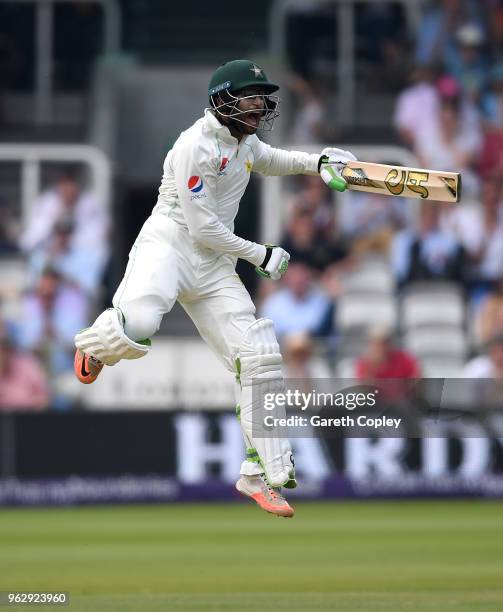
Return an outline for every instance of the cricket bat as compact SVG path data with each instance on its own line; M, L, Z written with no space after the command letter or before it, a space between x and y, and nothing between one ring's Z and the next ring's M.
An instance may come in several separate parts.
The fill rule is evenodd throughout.
M418 198L452 203L459 202L461 193L461 174L454 172L446 172L356 161L348 161L342 172L342 176L346 181L348 189L405 197Z

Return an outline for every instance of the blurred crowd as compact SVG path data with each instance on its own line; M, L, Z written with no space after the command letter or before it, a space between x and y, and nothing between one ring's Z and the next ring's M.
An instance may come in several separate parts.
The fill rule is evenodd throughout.
M369 93L385 91L396 99L392 123L396 140L416 155L420 167L462 172L464 193L462 206L425 202L354 192L335 201L334 196L316 176L291 178L287 219L280 243L291 253L292 263L281 284L262 283L258 297L260 315L273 318L285 358L285 375L294 378L326 377L334 374L369 379L432 375L414 337L407 344L404 324L398 313L402 299L417 286L427 286L433 310L441 303L432 286L450 287L451 295L462 295L464 313L450 337L432 333L437 346L455 344L462 361L451 371L454 376L503 378L503 3L499 0L440 0L424 3L419 30L406 37L403 10L392 3L364 3L359 10L357 28L358 75L366 84ZM61 375L72 371L74 331L86 327L99 302L103 279L110 255L109 220L106 206L89 190L77 168L63 168L58 178L33 202L24 227L17 227L0 203L0 254L5 262L22 254L27 263L21 296L9 293L8 274L4 274L0 291L0 407L41 409L50 406L62 409L71 407L55 383ZM327 28L326 5L315 3L290 19L290 57L295 71L287 81L296 106L288 140L300 144L338 143L337 122L327 110L327 70L334 70L327 58L334 52L322 41L333 40L333 27ZM371 289L373 271L367 278L368 287L353 293L368 309L354 325L347 320L351 279L378 261L382 286ZM303 44L295 44L295 31L302 31ZM377 316L383 304L387 316Z
M461 172L463 180L462 206L432 202L417 202L356 192L335 202L323 185L308 178L298 181L293 188L283 245L292 253L293 263L278 291L262 288L262 315L273 317L283 344L288 372L323 377L326 371L360 377L413 377L425 372L422 355L404 347L405 328L399 314L403 297L416 288L425 286L426 296L434 283L460 292L464 302L462 355L467 365L452 370L452 376L500 376L503 320L503 3L497 0L441 0L424 3L419 30L407 41L404 18L391 3L363 5L357 33L357 47L362 53L364 86L371 90L378 74L381 90L397 94L392 121L397 142L415 154L419 167ZM288 81L296 108L290 142L315 144L334 141L333 110L329 106L323 55L330 56L328 48L319 48L298 56L290 54L295 73ZM349 367L338 368L339 359L347 355L348 333L339 327L338 309L347 303L350 279L358 270L377 259L390 270L396 313L384 322L370 314L367 325L360 325L360 341L351 355ZM307 37L320 16L328 17L328 7L314 7L297 16L298 24L304 24ZM370 23L374 26L371 52L364 42ZM359 298L372 301L371 288Z
M72 371L74 350L73 339L76 332L86 326L99 298L103 279L109 256L109 221L107 209L93 194L82 186L82 178L77 167L63 167L56 180L33 202L25 227L18 230L6 222L4 235L0 237L0 251L8 257L2 261L2 286L0 292L0 349L0 407L20 408L41 408L51 406L60 409L70 408L69 400L57 390L60 376ZM9 266L13 255L22 255L25 264L21 269L22 279L15 278L9 283ZM15 290L20 286L24 287L21 293Z

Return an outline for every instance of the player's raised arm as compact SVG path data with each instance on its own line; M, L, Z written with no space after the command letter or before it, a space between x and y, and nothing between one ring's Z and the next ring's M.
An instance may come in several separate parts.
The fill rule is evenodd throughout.
M255 136L252 144L254 151L255 159L252 170L267 176L282 176L299 174L310 175L316 175L320 174L322 179L332 188L341 191L346 190L346 182L341 175L342 170L347 162L357 160L351 152L336 148L326 148L319 154L311 154L299 151L292 151L274 148L260 140Z
M299 151L291 151L275 148L260 140L256 135L250 139L254 154L253 171L266 176L282 176L298 174L311 175L318 175L318 163L320 158L320 154L311 154Z

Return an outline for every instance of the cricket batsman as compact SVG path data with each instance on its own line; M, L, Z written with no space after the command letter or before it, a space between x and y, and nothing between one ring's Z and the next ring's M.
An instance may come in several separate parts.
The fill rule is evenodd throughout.
M124 276L113 298L113 307L104 311L91 326L76 335L75 374L84 385L94 382L105 365L113 366L123 359L137 359L146 356L151 348L150 338L158 331L162 318L178 300L195 324L201 336L237 380L237 408L246 446L246 459L242 464L236 487L239 492L251 498L265 511L290 518L295 512L279 491L297 486L291 447L288 440L270 433L265 437L258 437L253 406L252 387L280 388L282 384L282 359L272 320L255 317L255 306L235 270L236 261L239 257L251 263L261 277L278 281L288 268L289 254L279 246L258 244L239 237L233 231L235 218L252 171L268 176L330 174L331 185L344 191L346 184L340 174L346 161L356 159L350 152L328 148L319 155L273 148L256 137L257 130L271 130L279 108L278 86L269 81L262 67L248 60L234 60L221 65L212 76L208 90L210 107L192 126L181 134L165 158L158 200L132 247Z

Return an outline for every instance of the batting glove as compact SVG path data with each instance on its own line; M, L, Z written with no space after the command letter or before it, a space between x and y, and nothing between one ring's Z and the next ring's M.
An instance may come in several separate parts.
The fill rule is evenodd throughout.
M255 270L259 276L274 280L279 280L284 273L286 272L290 258L290 254L282 248L274 245L265 245L266 249L266 255L264 260L261 265L256 267Z
M318 170L322 179L330 188L341 192L345 191L347 185L345 179L340 175L348 161L356 161L356 157L351 152L336 148L325 148L322 152L318 164Z

